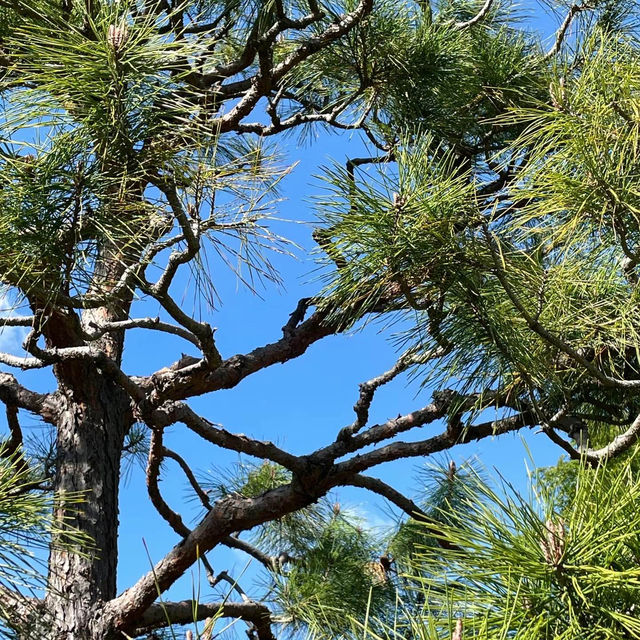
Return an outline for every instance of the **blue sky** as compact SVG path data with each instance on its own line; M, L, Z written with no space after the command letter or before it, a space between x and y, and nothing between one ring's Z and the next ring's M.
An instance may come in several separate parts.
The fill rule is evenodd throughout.
M255 374L235 388L192 400L193 409L229 430L273 441L296 454L306 453L332 440L339 429L353 420L352 406L357 397L358 384L391 367L398 354L381 323L371 323L361 329L326 339L312 346L302 358ZM280 329L300 298L318 292L308 251L315 246L311 238L312 208L309 197L321 188L317 177L321 165L362 154L362 143L358 135L330 135L321 131L313 143L297 149L295 137L280 142L280 150L287 163L299 162L282 184L283 201L278 205L278 217L297 222L277 223L277 230L299 244L298 257L272 256L286 285L283 289L268 285L256 296L241 285L230 271L220 270L216 282L222 303L208 318L218 329L215 339L224 358L280 338ZM151 567L143 539L153 562L159 560L179 539L155 512L148 501L143 470L134 466L123 482L120 522L120 551L119 590L129 586ZM527 465L531 466L523 438L531 451L536 465L554 464L561 453L541 434L525 433L455 448L449 455L458 463L475 456L487 469L497 468L508 481L525 490ZM130 333L125 350L124 369L131 374L148 374L179 359L181 351L190 352L189 346L170 336L140 331ZM373 423L427 405L430 395L416 383L400 378L378 392L370 415ZM167 432L167 444L188 459L196 472L228 467L239 460L237 455L215 449L191 435L184 427L174 426ZM171 507L195 518L199 511L189 499L186 482L180 472L169 461L160 488ZM359 489L340 491L336 499L368 518L373 525L383 526L391 522L388 508ZM417 489L414 471L419 462L411 459L390 464L373 473L409 495ZM210 554L215 570L227 569L236 577L246 561L235 553L222 550ZM539 5L527 4L531 23L546 36L554 30L557 19L545 17ZM27 372L18 376L26 385L38 390L51 389L52 378L44 372ZM15 351L20 343L19 331L7 331L0 335L0 349ZM171 591L170 599L192 596L191 578L187 576ZM151 303L141 303L134 315L155 315L159 312ZM187 278L181 283L186 306L193 297ZM34 418L22 415L23 423L28 430L40 429ZM437 432L439 427L431 424L418 435L423 437ZM180 299L180 288L173 292Z

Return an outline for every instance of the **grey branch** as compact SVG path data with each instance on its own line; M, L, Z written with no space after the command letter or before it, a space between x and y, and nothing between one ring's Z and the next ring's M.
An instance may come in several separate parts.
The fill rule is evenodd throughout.
M0 317L0 328L5 327L31 327L34 321L34 316L13 316L11 317Z
M163 322L157 317L155 318L147 317L113 322L95 323L91 324L93 331L86 336L88 340L96 340L106 333L137 328L150 329L175 335L180 337L196 346L200 346L198 340L194 334L182 327Z
M593 8L588 2L580 5L576 4L571 6L562 24L556 33L554 44L552 46L545 55L543 59L546 60L552 57L558 53L567 34L568 30L576 15L584 11Z
M255 628L260 640L275 640L271 628L271 612L265 605L253 601L237 602L204 603L191 600L155 604L147 609L132 632L131 636L137 636L151 631L169 626L169 622L176 625L193 623L194 619L199 620L220 616L224 618L238 618L252 623Z
M292 471L299 470L302 463L301 459L279 448L272 443L253 439L243 434L234 434L215 425L197 414L185 403L166 403L161 407L153 411L149 417L153 424L160 426L166 426L177 422L181 422L204 439L218 446L256 457L273 461Z
M484 4L478 13L472 18L468 20L455 23L455 27L458 29L465 29L474 25L483 20L489 13L495 0L485 0Z
M55 399L55 395L49 394L42 394L31 391L18 383L16 379L12 374L4 373L0 373L0 399L3 403L27 410L42 417L47 422L55 424L58 413L58 407Z
M47 367L50 363L35 357L25 357L15 356L4 352L0 352L0 363L14 368L18 368L22 370L34 369Z

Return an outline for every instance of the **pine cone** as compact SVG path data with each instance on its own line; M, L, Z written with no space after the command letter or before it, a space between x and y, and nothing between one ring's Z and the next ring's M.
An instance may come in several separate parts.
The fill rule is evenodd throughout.
M117 55L123 50L129 36L127 25L117 26L113 24L109 26L107 36L107 41Z
M546 528L545 539L541 541L541 548L546 562L552 566L557 567L560 565L565 550L566 540L566 532L563 520L560 520L556 523L549 519L545 523Z

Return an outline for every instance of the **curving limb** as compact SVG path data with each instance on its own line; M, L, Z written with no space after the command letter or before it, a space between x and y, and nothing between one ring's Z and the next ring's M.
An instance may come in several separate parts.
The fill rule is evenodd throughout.
M369 419L369 413L376 391L382 386L390 382L413 365L419 362L423 362L430 358L418 357L411 350L402 355L393 367L384 373L361 384L359 390L359 397L353 408L356 415L356 420L350 425L342 429L339 433L337 439L340 441L348 440L359 431L366 426ZM432 357L436 357L440 353L436 352Z
M348 477L389 461L421 456L428 456L449 449L457 444L463 444L478 440L519 430L525 427L535 427L539 422L534 412L524 412L518 414L466 427L462 427L458 422L450 422L446 431L428 439L414 442L394 442L378 449L351 458L334 466L334 473L338 476L344 476Z
M543 57L543 60L547 60L554 56L559 52L566 37L568 31L575 17L582 12L595 8L589 1L587 1L580 4L573 4L569 9L562 23L556 33L554 42L552 46Z
M242 434L234 434L215 425L197 414L185 403L166 403L161 407L153 411L148 415L153 424L163 427L177 422L181 422L204 439L216 445L230 450L260 458L270 460L292 471L299 471L303 462L299 457L288 453L270 442L256 440Z
M277 559L261 551L261 550L235 535L225 537L221 540L221 544L230 548L240 550L257 560L269 571L273 571L276 565L276 561Z
M325 447L296 461L293 481L254 497L229 495L215 502L199 524L148 573L133 586L107 605L108 614L117 628L125 628L133 624L154 601L159 590L163 592L205 553L238 531L248 530L262 523L276 519L313 503L334 487L347 484L362 471L387 461L435 453L449 449L454 445L513 431L536 424L535 415L525 412L463 429L458 420L451 420L444 432L427 440L416 442L398 442L358 455L339 463L332 462ZM454 395L448 394L450 399L460 402ZM336 454L336 450L330 450L330 455ZM478 402L474 396L470 401ZM387 424L386 428L396 428Z
M491 10L494 0L485 0L484 4L476 15L472 18L466 21L456 22L455 25L456 29L465 29L470 27L480 22L488 15Z
M56 400L55 394L43 394L34 392L19 384L14 375L7 373L0 373L0 400L8 406L12 406L26 410L39 416L46 422L55 424L59 410Z
M93 322L91 324L92 331L85 336L87 340L91 341L96 340L109 332L115 332L138 328L145 329L149 329L174 335L180 337L196 346L199 346L199 342L195 335L183 327L174 325L160 321L159 317L154 318L146 317L117 321L97 323Z
M640 415L638 415L628 428L603 447L596 449L589 448L579 451L557 433L554 429L554 423L551 419L548 424L543 424L541 429L553 442L564 450L572 460L581 460L594 467L628 451L640 438Z
M418 520L428 519L428 517L424 512L417 504L389 485L378 478L357 474L345 480L345 485L362 488L377 494L383 497L400 509L411 518Z
M418 505L388 484L377 478L357 474L344 481L344 484L349 486L360 487L383 497L400 509L412 519L422 523L433 533L436 541L442 548L449 549L455 549L454 545L442 537L441 525L432 518L427 515Z
M265 605L251 600L242 602L234 602L204 603L191 600L176 602L167 602L150 606L141 617L135 627L129 629L130 635L137 636L170 626L168 620L173 624L182 625L190 624L210 618L220 617L241 619L252 624L259 640L275 640L271 627L271 612Z

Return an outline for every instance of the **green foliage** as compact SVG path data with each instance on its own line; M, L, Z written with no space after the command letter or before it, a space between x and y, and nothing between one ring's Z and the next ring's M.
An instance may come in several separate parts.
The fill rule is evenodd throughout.
M288 626L290 632L305 631L313 637L339 637L350 633L352 623L350 618L363 621L370 611L382 616L386 608L394 605L394 590L385 571L375 559L376 547L372 535L353 523L349 518L337 513L325 523L317 538L304 549L298 549L298 553L304 553L294 560L285 575L275 575L275 603L279 610L277 618Z
M435 19L426 26L444 39L449 34L462 49L450 49L453 57L466 80L456 91L421 74L430 90L442 90L435 100L459 136L450 135L435 113L409 115L403 128L399 113L392 116L394 146L364 170L327 169L327 195L318 201L328 278L326 300L350 323L364 308L398 312L403 321L402 343L426 354L441 353L438 362L431 358L423 379L427 383L481 393L500 388L512 407L530 405L543 422L566 406L587 421L593 442L611 426L627 426L640 409L636 397L612 381L636 378L639 370L637 259L638 226L638 45L635 34L595 24L580 35L576 59L547 65L531 43L507 25L460 32ZM471 86L473 96L465 96L460 113L470 122L456 121L456 109L446 99L455 100ZM429 98L404 101L417 109L427 108Z
M466 516L462 522L442 525L440 538L447 546L436 550L423 546L414 557L413 569L407 571L420 598L420 606L398 606L394 621L381 630L370 626L367 631L376 637L395 638L411 635L430 640L450 638L457 618L463 620L464 638L495 640L499 638L556 639L638 638L640 630L635 612L639 602L638 579L638 502L640 485L627 464L614 469L582 467L575 478L574 491L561 516L557 514L554 492L540 493L527 500L505 483L496 491L479 478L464 484Z
M265 227L264 219L268 217L279 180L288 172L262 143L246 139L221 137L216 127L202 117L202 109L218 110L215 95L188 82L190 60L202 53L202 42L187 38L178 40L158 30L153 14L138 13L133 2L97 3L94 13L86 13L85 3L74 2L71 16L62 16L56 3L43 4L36 19L24 8L3 41L11 55L8 70L0 80L0 91L4 92L3 113L0 119L4 135L0 156L1 203L4 212L0 226L0 280L46 300L87 293L98 255L111 246L112 259L126 267L137 261L142 267L152 264L163 243L180 226L162 189L172 188L190 217L198 221L203 240L201 251L193 263L197 281L211 302L215 299L215 284L210 280L211 260L226 262L250 287L262 279L279 279L263 251L284 249L286 243ZM211 214L215 199L225 204L224 210Z
M463 620L464 638L495 640L508 637L545 640L552 638L565 640L640 637L635 609L640 601L638 560L640 521L640 487L633 457L625 463L594 469L584 465L571 468L563 483L571 490L559 494L556 486L536 479L529 499L504 482L494 489L474 464L433 466L418 477L424 489L423 505L431 524L402 520L380 546L379 538L337 505L324 512L323 519L300 521L288 548L297 550L281 565L276 564L267 585L267 598L274 608L276 622L293 633L308 633L317 638L369 636L387 640L410 636L426 640L450 639L457 620ZM270 464L251 468L236 486L245 487L245 496L286 481ZM309 534L303 544L301 532L306 523ZM281 545L290 531L283 526ZM262 548L263 542L256 538L254 543Z
M257 527L250 538L250 542L273 559L269 574L263 581L266 591L265 600L272 604L276 621L286 633L305 633L315 637L336 637L352 634L352 617L363 622L368 613L382 617L395 600L395 588L391 569L382 565L380 556L385 552L387 542L378 532L368 529L362 520L340 505L324 498L314 505ZM248 497L255 496L291 481L290 473L276 465L266 462L257 466L240 462L232 472L221 471L201 481L202 486L209 489L211 497L222 497L232 492Z

